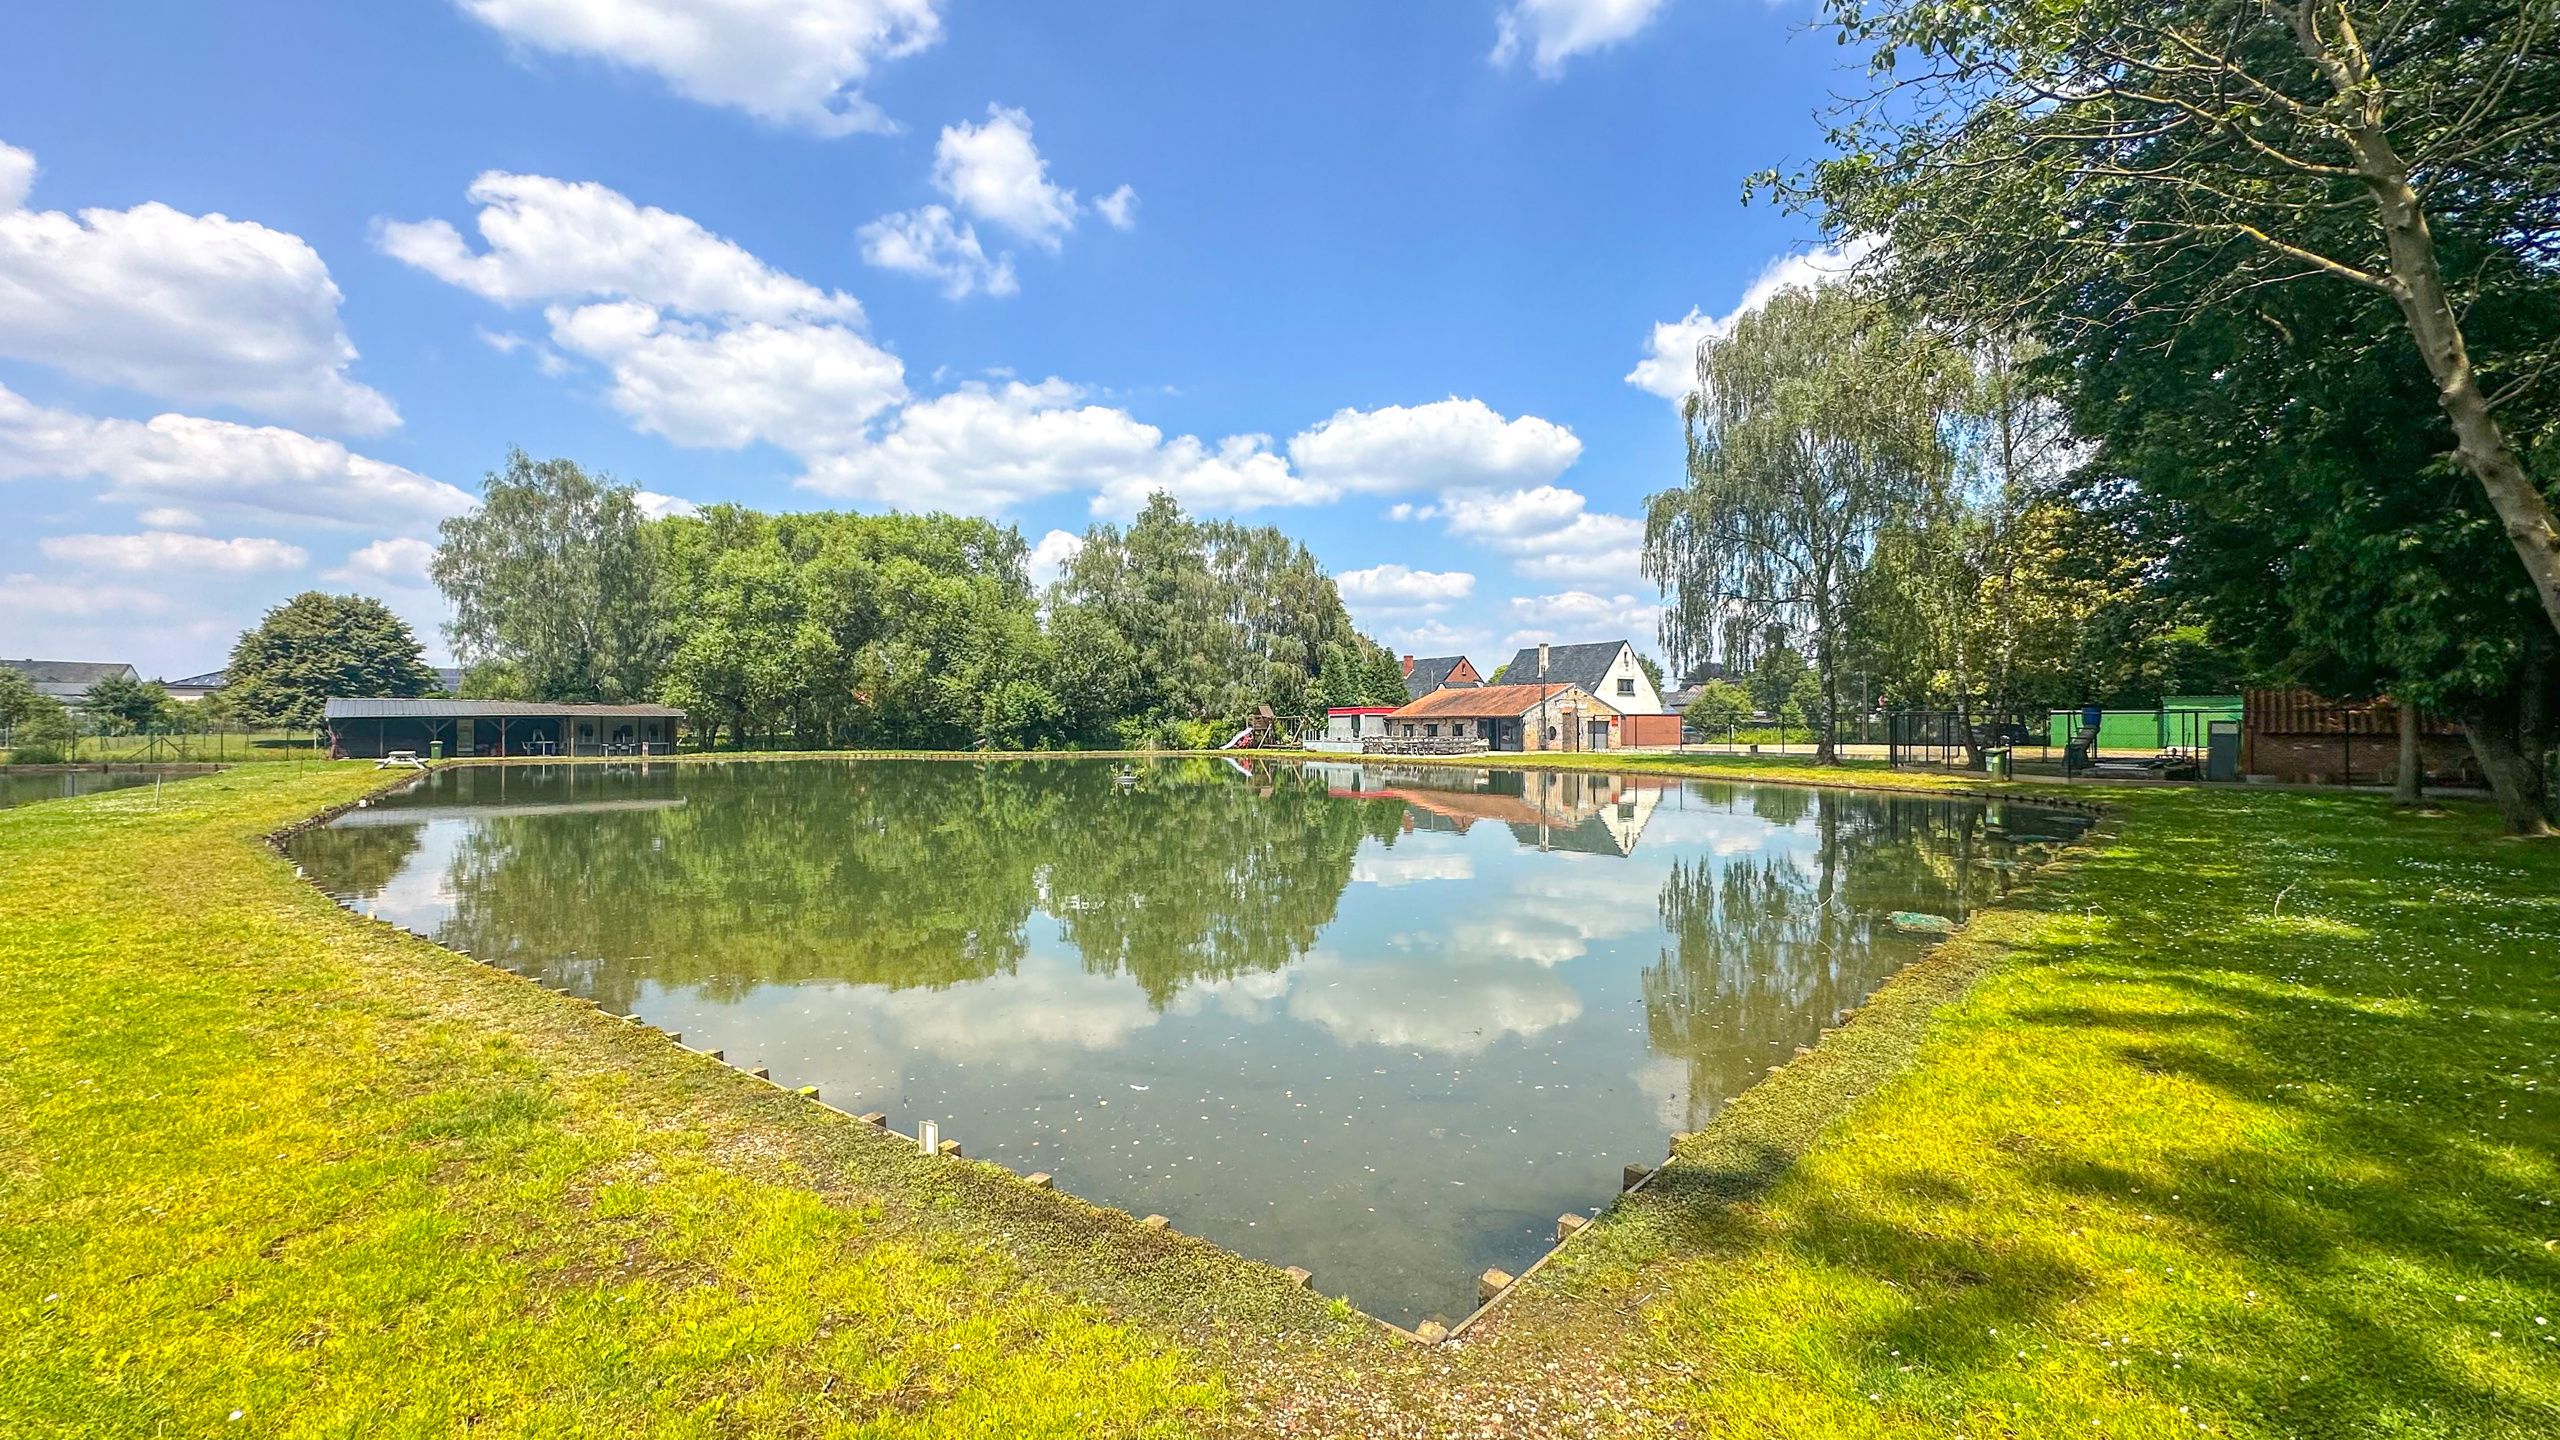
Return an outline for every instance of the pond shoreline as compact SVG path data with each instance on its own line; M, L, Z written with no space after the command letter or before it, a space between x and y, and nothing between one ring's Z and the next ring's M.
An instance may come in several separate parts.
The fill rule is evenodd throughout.
M1718 1112L1707 1117L1694 1132L1670 1134L1669 1163L1651 1158L1641 1148L1608 1161L1611 1180L1616 1183L1621 1166L1625 1171L1624 1183L1584 1193L1557 1223L1552 1240L1531 1253L1513 1250L1480 1277L1470 1274L1465 1283L1474 1289L1473 1303L1463 1306L1452 1305L1428 1320L1393 1317L1366 1306L1359 1312L1400 1338L1436 1344L1453 1336L1464 1336L1480 1326L1491 1312L1513 1293L1518 1282L1538 1275L1571 1239L1589 1229L1589 1210L1603 1210L1623 1202L1625 1197L1670 1176L1670 1172L1680 1168L1682 1147L1719 1133L1731 1123L1725 1117L1732 1103L1721 1103ZM513 757L503 760L477 758L444 762L433 772L446 774L505 767L511 770L555 774L546 767L578 765L591 772L599 770L637 778L651 771L717 764L731 757L715 755L698 757L652 757L645 759L582 757L576 760ZM1106 758L1081 754L949 755L922 755L874 752L810 755L799 752L773 752L733 757L757 764L798 760L825 763L939 764L955 761L979 761L1037 763L1076 766ZM2091 808L2084 802L2058 805L2026 796L1975 795L1956 792L1943 785L1923 787L1871 786L1838 787L1790 785L1778 781L1776 789L1829 791L1836 793L1881 797L1898 796L1929 802L1955 802L1960 804L2001 803L2064 814L2086 814ZM1826 1016L1832 1023L1823 1025L1817 1035L1812 1021L1807 1021L1795 1053L1798 1059L1815 1053L1831 1041L1834 1030L1845 1028L1847 1019L1890 998L1888 992L1917 961L1897 961L1878 978L1849 993L1846 1004L1835 1011L1828 1000L1823 1002ZM282 850L295 837L334 820L351 809L375 805L385 798L432 783L431 777L402 772L361 797L271 835L270 842ZM1285 1249L1274 1255L1266 1249L1267 1259L1236 1254L1235 1258L1247 1264L1285 1270L1293 1277L1304 1275L1303 1266L1311 1265L1320 1282L1328 1274L1339 1276L1345 1268L1339 1260L1314 1251L1294 1254ZM549 969L542 961L527 959L492 934L462 937L471 945L485 949L493 945L516 956L502 963L484 954L476 958L480 964L498 965L513 974L532 975ZM1351 763L1338 757L1315 757L1267 752L1258 758L1279 762L1293 775L1300 764L1311 763L1319 767L1297 783L1322 785L1326 782L1312 778ZM1668 778L1683 786L1694 783L1713 785L1771 785L1770 779L1755 775L1744 777L1696 773L1699 766L1681 765ZM336 886L323 873L310 877L351 913L371 923L380 923L356 895L335 895ZM1186 752L1137 752L1117 758L1159 764L1225 758ZM439 943L439 935L449 941L452 937L439 922L404 913L394 923L402 925L417 924L428 928L406 932L430 943ZM1557 767L1515 767L1507 765L1487 765L1474 760L1460 760L1454 764L1435 767L1443 771L1470 770L1506 773L1516 769L1524 772ZM644 1023L639 1002L617 1000L606 1006L606 1012L640 1025L645 1033L652 1027ZM749 1073L785 1088L801 1087L801 1081L816 1081L832 1094L836 1087L822 1076L804 1073L787 1080L767 1076L756 1066ZM1593 756L1590 764L1571 768L1632 776L1647 773L1640 767L1604 764L1603 757ZM690 1032L700 1028L702 1016L689 1022L654 1012L647 1017L657 1029L681 1029ZM912 1144L917 1137L889 1126L885 1116L868 1113L861 1116L839 1109L846 1118L866 1120L875 1129L902 1136ZM1416 767L1406 756L1364 762L1374 770L1405 771ZM1133 1210L1145 1208L1142 1202L1153 1198L1142 1189L1134 1196L1118 1195L1093 1202L1107 1206L1114 1203L1128 1204ZM1770 1075L1755 1075L1738 1091L1739 1096L1750 1096L1772 1082ZM857 1098L847 1103L857 1106L883 1102L888 1096L857 1091ZM451 813L454 804L451 798L431 802L430 806L439 816ZM2055 855L2066 858L2078 841L2061 841ZM448 948L466 958L474 958L472 949L453 943ZM716 1030L713 1042L735 1049L740 1038L720 1039ZM1919 952L1923 959L1949 942L1942 940ZM1213 1237L1219 1232L1216 1223L1204 1220L1202 1227ZM1973 901L1975 907L2006 903L1996 898ZM633 942L637 948L656 949L642 936ZM2034 867L2037 872L2059 861L2050 857ZM740 1069L750 1069L746 1060L730 1061ZM1663 1132L1656 1130L1652 1144L1660 1144ZM1533 797L1541 792L1534 783L1529 789ZM1783 1065L1767 1067L1774 1073L1786 1069ZM1639 1058L1648 1053L1641 1045L1635 1053ZM1151 1073L1141 1077L1152 1081L1161 1078ZM620 1012L628 1007L635 1012L623 1017ZM1507 1170L1507 1166L1496 1164L1496 1171ZM1115 1110L1106 1112L1106 1117L1120 1114ZM748 1052L752 1057L756 1048L751 1044ZM396 816L397 806L386 815ZM1089 1136L1078 1139L1092 1144ZM1668 1128L1678 1132L1681 1127L1674 1125ZM1484 1177L1478 1175L1476 1183L1481 1184ZM1214 771L1223 778L1225 770ZM1649 898L1645 908L1653 908ZM1206 1243L1216 1244L1214 1237Z
M886 1356L907 1368L899 1407L961 1405L1021 1430L1342 1435L1619 1433L1677 1423L1722 1433L2194 1433L2351 1433L2380 1414L2420 1437L2539 1433L2560 1422L2560 1393L2529 1303L2555 1280L2541 1212L2499 1197L2560 1193L2553 1120L2526 1081L2553 996L2529 978L2554 929L2560 855L2503 838L2478 806L2408 818L2370 796L2105 792L2101 824L2019 894L1894 976L1861 1011L1677 1146L1679 1161L1522 1283L1455 1346L1398 1345L1261 1267L891 1141L604 1018L338 911L259 842L411 778L316 766L307 775L235 773L172 789L158 811L100 798L0 814L0 1061L24 1096L22 1168L0 1167L0 1199L42 1206L46 1226L0 1243L26 1284L0 1296L0 1327L29 1338L0 1394L0 1424L200 1432L242 1406L274 1429L462 1422L465 1410L639 1430L714 1394L805 1427L883 1393L839 1380ZM702 1323L756 1325L745 1351L673 1344L663 1320L709 1306ZM1613 768L1763 784L1831 779L1625 759ZM2303 1251L2295 1236L2359 1234L2387 1270ZM394 1243L436 1213L470 1226L464 1248ZM325 1382L292 1342L318 1325L334 1338ZM949 1255L951 1280L909 1290L917 1254ZM113 1386L79 1358L108 1343L129 1358ZM424 1161L409 1192L345 1186ZM218 1303L228 1319L215 1349L187 1319ZM419 1327L422 1283L459 1325ZM1977 787L1988 798L2051 800L2026 783ZM882 1312L858 1288L887 1285L903 1298ZM378 1274L405 1253L433 1277ZM833 1319L813 1335L800 1295Z

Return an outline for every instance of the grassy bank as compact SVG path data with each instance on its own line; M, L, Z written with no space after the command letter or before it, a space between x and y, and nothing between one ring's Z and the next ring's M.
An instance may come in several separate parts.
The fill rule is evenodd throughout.
M0 812L0 1434L1460 1435L1465 1434L2515 1436L2560 1432L2560 1133L2548 1101L2560 1048L2560 847L2502 841L2485 812L2404 818L2370 797L2074 787L2112 810L2093 843L1894 982L1863 1013L1682 1144L1672 1167L1529 1280L1460 1348L1392 1343L1262 1270L970 1165L934 1161L603 1015L348 916L299 885L258 836L374 785L369 768L255 767L176 785ZM1644 769L1963 790L1979 781L1681 756Z
M14 1436L456 1434L1182 1434L1223 1398L1215 1376L1172 1338L1235 1313L1274 1333L1336 1324L1314 1300L1269 1284L1208 1315L1178 1297L1238 1285L1228 1267L980 1167L933 1161L616 1020L348 916L298 884L258 836L377 783L371 769L261 767L170 785L0 813L0 1432ZM1027 1257L1090 1253L1106 1276L1081 1290L1031 1273ZM1147 1332L1110 1319L1113 1309L1151 1316Z

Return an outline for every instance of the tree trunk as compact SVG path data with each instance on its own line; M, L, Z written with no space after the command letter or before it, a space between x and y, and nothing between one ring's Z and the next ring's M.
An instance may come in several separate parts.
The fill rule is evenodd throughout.
M2472 749L2479 760L2509 833L2521 836L2546 836L2553 833L2549 818L2549 796L2542 771L2541 751L2532 741L2549 737L2527 737L2511 724L2475 719L2467 725Z
M2417 808L2423 803L2422 780L2421 720L2417 708L2404 698L2396 698L2399 731L2398 768L2395 779L2395 802L2402 807Z
M2365 117L2351 134L2360 178L2375 198L2389 258L2386 289L2395 300L2438 389L2439 403L2456 433L2458 459L2482 487L2533 584L2556 633L2560 631L2560 521L2529 476L2480 389L2457 312L2445 288L2424 206L2382 124L2379 84L2350 32L2340 31L2341 51L2325 56L2305 41L2315 63L2343 67L2333 73L2365 93Z
M2542 758L2560 737L2556 731L2549 655L2538 647L2527 657L2510 694L2466 717L2466 731L2510 834L2538 836L2552 835L2550 795Z
M1838 725L1838 681L1833 642L1827 628L1818 649L1823 695L1823 721L1816 740L1816 764L1835 765L1839 763L1836 740Z

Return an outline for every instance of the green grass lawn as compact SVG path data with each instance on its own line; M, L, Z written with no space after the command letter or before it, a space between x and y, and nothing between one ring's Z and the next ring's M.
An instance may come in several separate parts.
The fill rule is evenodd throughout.
M2407 818L2370 796L2074 788L2111 814L2083 851L1896 979L1859 1015L1682 1144L1673 1165L1523 1284L1463 1345L1431 1351L1389 1339L1261 1269L966 1163L921 1160L898 1143L592 1010L347 915L300 885L259 836L376 784L369 767L271 767L0 812L0 1435L1407 1435L1655 1432L1739 1436L2542 1436L2560 1432L2560 1134L2548 1097L2560 1052L2560 846L2502 840L2483 809ZM1803 768L1690 755L1644 768L1804 779ZM1973 781L1855 769L1828 779L1965 790Z

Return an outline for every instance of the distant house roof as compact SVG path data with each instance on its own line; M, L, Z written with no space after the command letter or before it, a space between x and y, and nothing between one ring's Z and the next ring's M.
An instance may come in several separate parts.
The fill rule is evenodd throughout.
M199 689L210 690L222 688L227 682L227 670L218 670L164 682L169 689Z
M1406 674L1408 698L1416 698L1445 687L1477 685L1482 679L1464 655L1412 659Z
M683 718L686 712L677 708L645 703L613 705L396 697L392 698L332 698L325 701L324 712L328 720L413 718L434 719L600 716Z
M1595 692L1602 686L1609 668L1630 642L1620 641L1549 646L1549 668L1545 678L1548 684L1574 684ZM1537 680L1537 646L1528 646L1517 651L1503 672L1504 681L1511 684L1530 683Z
M0 665L20 672L39 693L61 700L76 700L98 681L111 678L138 679L138 672L129 664L110 662L79 662L27 659L23 660L0 660Z
M1535 684L1508 684L1439 690L1423 696L1392 712L1393 720L1516 718L1536 709L1543 702L1559 702L1571 696L1583 710L1616 715L1617 710L1577 685L1552 683L1543 686Z

